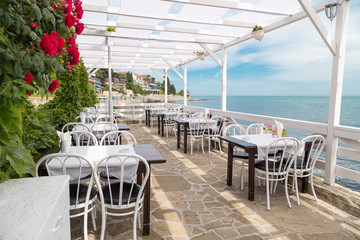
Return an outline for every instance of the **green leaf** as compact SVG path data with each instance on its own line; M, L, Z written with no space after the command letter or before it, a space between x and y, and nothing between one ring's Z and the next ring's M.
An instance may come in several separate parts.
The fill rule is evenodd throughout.
M21 76L25 74L23 74L23 69L22 69L19 61L16 61L14 68L15 73L17 76Z
M33 12L37 20L41 20L42 16L40 8L35 4L32 4Z
M26 173L31 173L29 174L35 175L36 167L35 162L34 164L32 156L29 151L19 144L17 147L9 146L7 148L6 155L7 159L10 163L10 164L18 175L21 177Z
M33 31L31 31L30 34L31 39L34 41L38 41L39 38L37 34Z
M62 65L58 62L54 65L55 70L57 74L65 72L65 70Z
M26 36L30 33L31 29L27 26L26 25L23 29L23 35Z
M50 20L53 26L54 28L56 23L56 22L55 18L53 14L50 15Z
M31 67L31 63L32 65L31 60L29 55L26 55L24 59L23 64L27 67Z
M51 17L50 18L50 13L48 9L47 8L43 8L42 11L43 16L47 22L48 21L49 21Z

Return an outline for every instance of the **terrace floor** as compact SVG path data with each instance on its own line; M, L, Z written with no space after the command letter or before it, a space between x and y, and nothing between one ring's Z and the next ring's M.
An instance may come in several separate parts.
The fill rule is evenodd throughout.
M292 208L288 208L283 186L277 189L276 193L271 196L271 211L266 211L266 191L264 186L256 186L255 195L255 202L247 201L247 177L245 177L244 190L240 190L240 183L239 178L240 166L234 165L233 187L226 186L226 172L227 154L213 149L209 155L208 150L204 154L196 149L193 155L183 153L183 149L177 150L175 137L164 138L157 134L157 127L149 128L142 124L131 124L130 129L140 144L154 144L167 160L166 164L152 165L151 208L151 235L144 237L138 230L138 239L179 239L213 240L220 239L297 239L301 240L316 239L338 240L343 239L360 239L360 219L341 210L320 199L316 203L311 194L301 194L301 205L297 206L295 192L290 192ZM132 239L132 223L131 218L115 218L107 216L106 239ZM72 239L81 239L80 218L72 220ZM100 212L98 209L97 232L89 232L89 239L99 239L101 222ZM89 221L89 230L92 230L91 221Z

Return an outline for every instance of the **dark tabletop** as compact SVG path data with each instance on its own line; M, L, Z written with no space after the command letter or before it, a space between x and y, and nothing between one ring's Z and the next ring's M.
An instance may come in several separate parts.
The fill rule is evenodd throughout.
M118 128L119 131L126 130L130 130L129 126L127 124L121 123L122 124L117 124Z
M162 163L166 163L166 160L161 154L155 147L154 145L150 144L139 144L134 146L135 153L143 157L151 164Z

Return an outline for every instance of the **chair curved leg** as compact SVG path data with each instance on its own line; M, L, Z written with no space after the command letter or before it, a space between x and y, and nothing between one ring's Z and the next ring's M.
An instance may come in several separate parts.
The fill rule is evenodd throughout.
M269 184L269 178L267 174L266 179L266 186L267 200L267 210L271 211L270 210L270 195L269 191L270 193Z
M96 231L97 230L96 225L95 217L95 213L94 213L96 210L95 205L93 209L91 212L92 222L93 226L93 230Z
M193 153L193 140L194 139L190 138L190 142L191 152L191 156Z
M313 178L313 172L312 170L310 177L311 188L313 193L313 195L316 201L318 201L318 199L314 189Z
M137 231L137 227L136 229L137 223L136 225L137 221L138 210L139 209L135 209L134 213L133 224L133 240L136 240L137 238L137 233L136 235ZM136 207L137 208L137 204Z
M222 153L221 140L218 139L219 147L220 152Z
M295 188L297 200L297 204L300 205L300 200L299 196L298 187L297 175L296 171L294 171L293 178L293 184L295 181Z
M288 182L288 174L285 178L285 193L289 207L292 208L291 203L289 197L287 184Z
M205 141L204 137L202 137L201 141L202 147L202 151L204 155L204 141Z

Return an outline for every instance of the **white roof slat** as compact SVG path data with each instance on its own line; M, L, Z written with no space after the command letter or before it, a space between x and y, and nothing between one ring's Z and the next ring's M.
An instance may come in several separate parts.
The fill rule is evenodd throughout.
M156 16L161 17L165 17L168 13L172 5L172 3L156 0L137 1L133 0L121 0L120 8L120 12L123 13L129 14L144 15Z

